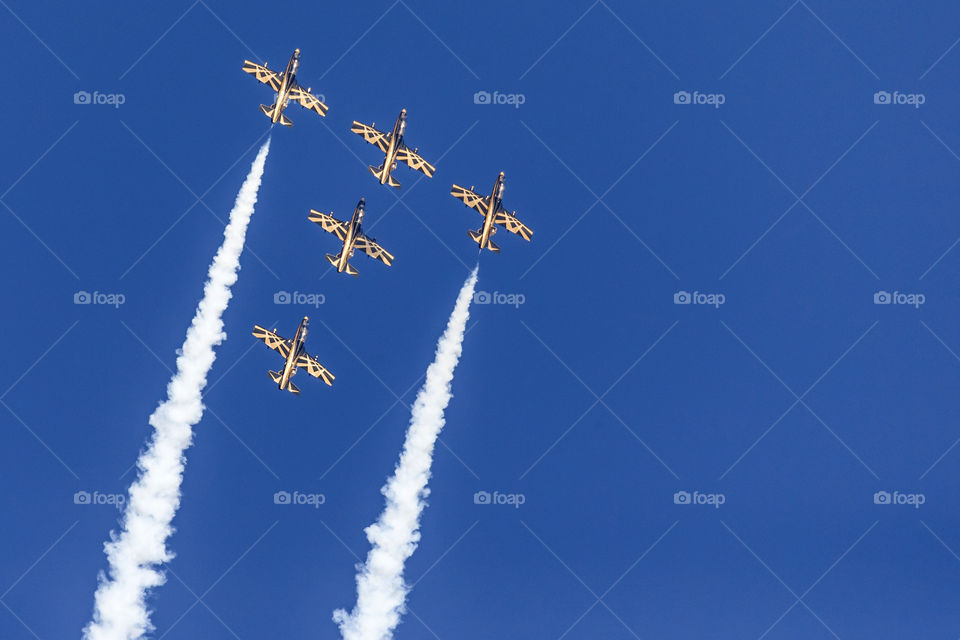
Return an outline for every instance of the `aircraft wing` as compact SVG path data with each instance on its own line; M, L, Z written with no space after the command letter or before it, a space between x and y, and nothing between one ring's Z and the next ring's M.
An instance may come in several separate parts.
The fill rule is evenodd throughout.
M270 348L278 352L284 358L288 358L292 345L292 341L281 337L275 333L256 324L253 331L253 336L261 340Z
M371 257L380 261L389 266L393 262L394 256L381 247L376 241L361 234L356 237L354 244L354 248L363 251Z
M351 127L351 131L363 137L365 141L378 147L384 154L388 149L392 133L386 133L378 130L371 126L355 121L354 121Z
M496 215L494 219L494 223L500 225L510 232L518 235L530 242L533 231L514 216L506 211L501 209Z
M451 191L451 195L463 201L465 205L477 211L483 215L487 214L487 197L482 196L467 188L454 184Z
M296 361L296 366L305 370L307 373L316 378L321 378L328 386L332 386L335 376L314 358L307 354L301 354Z
M400 162L404 162L410 167L425 174L428 177L433 177L436 168L415 152L402 144L398 150L396 158Z
M337 236L342 242L346 238L348 229L347 224L338 220L327 214L322 213L315 210L311 209L308 218L311 221L321 226L324 230Z
M245 59L243 67L243 71L249 74L254 75L257 80L269 86L275 91L279 91L281 84L281 74L273 71L264 66L259 65Z
M298 85L294 84L289 93L288 98L299 103L302 107L315 112L321 116L325 116L328 110L328 106L319 99Z

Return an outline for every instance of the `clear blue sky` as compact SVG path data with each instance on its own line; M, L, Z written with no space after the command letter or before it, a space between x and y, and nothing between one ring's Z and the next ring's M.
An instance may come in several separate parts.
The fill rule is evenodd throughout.
M239 70L245 57L280 68L296 46L302 50L300 81L327 98L326 119L291 105L292 130L277 127L209 390L188 461L168 583L151 598L158 638L335 638L332 609L354 605L354 565L369 549L363 531L383 509L379 490L397 458L416 389L476 252L465 233L481 219L448 195L453 182L488 191L500 169L507 173L506 205L536 231L531 243L499 233L502 255L481 255L479 290L525 296L522 306L475 305L436 461L421 546L407 566L413 589L398 638L956 638L960 630L960 469L960 380L959 215L960 15L955 3L789 1L720 3L547 2L239 3L205 0L124 7L104 1L71 5L4 0L0 20L5 66L5 151L0 161L3 364L1 375L0 638L76 638L90 615L103 544L119 513L110 506L73 504L75 492L124 493L167 381L237 191L269 124L257 108L271 93ZM291 333L304 313L313 319L308 348L338 376L333 388L299 377L302 397L279 393L265 374L280 362L249 335L255 322ZM382 158L348 129L353 118L387 128L403 106L409 110L408 142L439 167L432 181L399 168L400 192L379 186L364 168ZM347 217L363 195L370 233L397 257L391 268L357 255L358 280L331 272L322 255L336 251L334 239L306 220L310 207ZM273 504L278 490L324 495L321 507ZM277 291L323 294L320 307L273 304ZM77 291L124 295L121 307L73 304ZM878 291L923 294L922 306L873 304ZM479 491L524 495L522 507L474 504ZM78 90L125 96L120 107L73 103ZM679 291L724 295L722 306L673 304ZM721 507L674 503L681 491L723 495ZM524 95L522 106L474 103L478 91ZM723 95L723 105L674 103L680 91ZM874 504L881 491L923 496L923 505ZM880 91L924 104L874 104Z

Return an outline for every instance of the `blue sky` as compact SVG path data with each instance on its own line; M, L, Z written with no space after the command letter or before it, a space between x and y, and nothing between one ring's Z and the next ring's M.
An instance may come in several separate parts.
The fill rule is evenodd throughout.
M167 583L151 597L157 638L336 638L331 611L354 605L354 565L369 549L363 531L383 509L379 490L397 459L413 398L461 284L478 257L465 232L481 219L447 194L452 182L488 191L498 171L507 172L505 205L536 231L532 243L498 234L502 255L480 255L479 291L523 296L523 305L475 304L433 475L421 546L409 563L410 609L397 638L956 638L960 624L960 520L957 516L960 358L959 250L960 104L960 11L949 2L735 2L717 6L622 2L442 4L408 0L363 4L179 2L120 11L107 1L71 6L4 0L0 21L8 89L0 186L5 348L0 386L4 490L0 494L0 638L75 638L89 618L104 543L119 514L109 505L73 504L76 493L123 494L222 234L223 222L269 124L257 108L270 92L240 71L244 58L283 67L295 46L303 50L299 80L327 98L327 118L290 106L294 128L275 131L240 273L187 467ZM299 399L278 392L265 373L279 361L249 335L256 322L290 334L305 313L313 319L308 348L338 376L333 388L302 379ZM382 158L348 130L353 118L389 128L402 106L410 112L406 139L439 168L431 181L399 168L400 192L379 186L364 168ZM305 220L310 207L348 217L359 197L367 197L367 231L397 257L392 268L357 256L358 280L331 272L322 255L336 250L333 238ZM321 507L273 504L278 490L325 496ZM124 295L122 306L73 304L78 291ZM78 91L123 95L120 107L73 103ZM320 306L273 304L280 291L322 295ZM522 106L474 103L481 91L523 96ZM524 498L521 506L474 503L481 491ZM678 292L711 294L723 304L674 304ZM902 293L890 304L874 304L877 292Z

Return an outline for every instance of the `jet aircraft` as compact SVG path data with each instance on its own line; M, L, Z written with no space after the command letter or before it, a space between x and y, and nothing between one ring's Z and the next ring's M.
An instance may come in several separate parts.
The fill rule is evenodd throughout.
M484 223L478 231L469 230L468 235L477 243L480 249L487 248L496 253L500 252L499 247L491 241L491 236L497 232L497 224L530 242L533 231L516 218L516 212L508 213L502 205L502 198L505 187L505 173L501 171L497 178L491 195L484 197L473 191L474 187L470 189L454 184L450 194L459 199L468 207L475 210L484 216Z
M337 254L327 254L326 258L341 273L345 271L351 275L358 276L358 271L347 261L354 255L354 250L358 249L389 266L393 262L394 256L381 247L375 240L364 235L362 231L362 222L365 206L365 199L361 198L349 222L340 221L330 215L311 209L308 219L322 227L326 231L335 235L343 242L343 249Z
M279 73L247 60L244 61L243 70L252 75L259 81L271 87L276 93L274 104L270 106L260 105L261 111L274 123L278 122L286 126L292 126L293 122L282 113L292 99L304 107L315 112L321 116L325 116L328 110L328 106L311 93L310 87L305 90L296 82L296 73L299 65L300 49L295 49L284 72Z
M400 189L400 182L390 174L397 166L397 162L403 162L412 168L423 173L428 177L432 177L436 168L419 155L416 148L412 150L404 144L403 138L406 125L407 112L405 108L400 112L393 129L390 133L380 131L375 128L375 122L370 126L354 120L350 130L363 137L365 141L376 146L385 153L385 161L376 169L372 165L367 168L381 183Z
M315 378L321 378L328 386L332 386L335 376L313 357L306 353L304 346L309 320L305 315L292 339L285 339L276 334L276 330L270 331L258 325L254 327L253 336L261 340L270 348L278 352L286 360L281 372L267 371L273 381L277 383L280 390L287 390L299 396L300 389L290 380L296 373L298 369L304 369Z

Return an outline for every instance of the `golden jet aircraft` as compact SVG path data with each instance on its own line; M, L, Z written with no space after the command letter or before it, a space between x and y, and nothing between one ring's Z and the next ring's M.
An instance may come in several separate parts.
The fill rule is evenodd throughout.
M258 325L254 327L253 336L261 340L270 348L276 351L285 358L285 364L281 372L268 371L270 378L277 383L280 390L287 390L299 396L300 390L291 380L299 368L306 369L307 373L316 378L320 378L331 387L335 376L304 350L304 343L306 338L309 319L305 316L298 327L293 339L285 339L276 334L276 330L270 331Z
M305 90L296 82L296 74L299 63L300 49L295 49L284 72L278 73L258 64L245 60L242 70L254 76L259 82L269 85L276 93L275 103L270 106L260 105L260 109L274 123L280 122L284 126L292 126L293 122L282 113L291 99L304 107L315 112L321 116L325 116L328 110L328 106L310 92L310 87Z
M466 206L475 210L484 216L484 223L478 231L469 230L468 235L479 244L480 249L487 248L499 254L500 248L492 242L491 237L497 230L496 225L500 225L510 232L522 236L527 242L531 240L533 231L515 217L516 212L509 213L502 207L502 198L505 187L505 181L504 172L500 172L490 196L482 196L473 191L474 186L469 189L455 184L452 186L451 195L461 200Z
M326 255L327 260L341 273L345 271L351 275L358 276L358 271L347 262L354 255L354 250L358 249L389 266L395 257L381 247L375 240L364 235L361 228L365 205L365 201L362 197L355 209L352 218L348 223L337 220L333 216L311 209L308 219L321 226L324 230L337 236L344 243L341 252L335 255L331 254Z
M375 123L368 125L354 121L351 127L351 131L363 137L365 141L376 146L386 154L384 162L378 167L368 166L369 171L379 180L380 184L388 184L393 187L400 188L400 183L390 174L397 166L397 162L403 162L412 168L423 173L428 177L432 177L436 168L416 153L417 149L410 150L404 143L403 138L406 125L406 111L404 107L399 115L391 133L381 132L375 128Z

